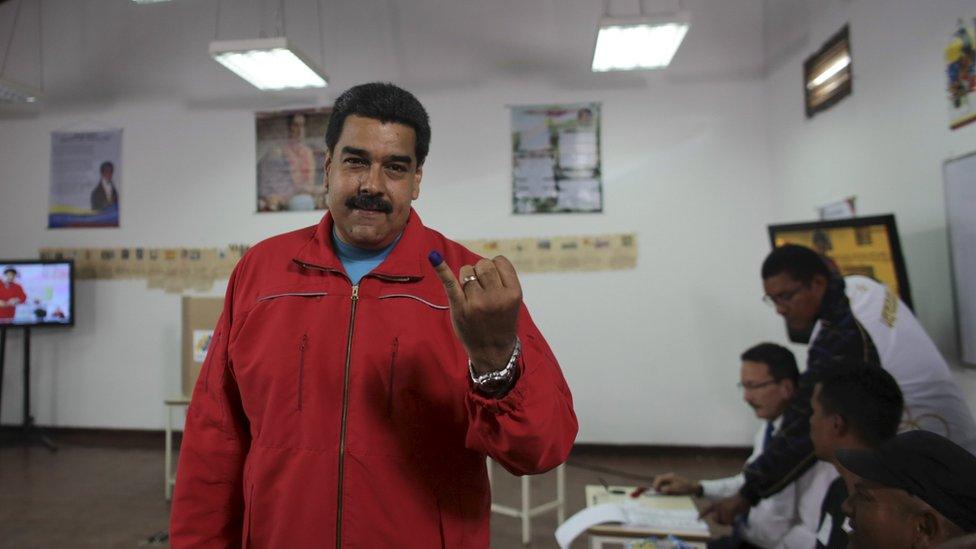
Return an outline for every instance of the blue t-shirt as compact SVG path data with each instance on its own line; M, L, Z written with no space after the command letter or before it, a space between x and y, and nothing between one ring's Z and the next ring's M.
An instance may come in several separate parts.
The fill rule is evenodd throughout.
M357 285L363 276L367 274L382 263L398 242L402 233L388 246L379 250L369 250L360 248L347 243L343 242L333 229L332 240L336 252L345 270L353 285Z

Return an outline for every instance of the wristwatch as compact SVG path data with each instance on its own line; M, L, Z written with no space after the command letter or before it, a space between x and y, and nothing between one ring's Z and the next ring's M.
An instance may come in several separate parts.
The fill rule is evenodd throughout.
M477 374L474 369L473 364L469 358L469 371L472 382L476 388L485 393L490 394L495 394L508 389L515 378L517 371L517 361L521 351L521 343L517 336L512 354L506 366L502 369L481 374Z

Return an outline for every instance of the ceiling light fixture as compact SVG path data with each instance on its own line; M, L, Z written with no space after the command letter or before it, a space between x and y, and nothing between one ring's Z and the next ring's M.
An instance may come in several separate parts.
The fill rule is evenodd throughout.
M618 18L605 17L601 20L592 62L591 71L596 72L642 70L660 69L668 66L690 28L690 14L686 12L678 12L670 15Z
M327 87L327 77L322 69L284 37L227 41L215 41L210 44L210 55L218 62L261 90L273 90L318 88Z

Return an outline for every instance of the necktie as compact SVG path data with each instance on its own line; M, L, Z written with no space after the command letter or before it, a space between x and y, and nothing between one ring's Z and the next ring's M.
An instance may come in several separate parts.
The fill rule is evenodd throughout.
M768 422L766 427L764 436L763 441L763 451L767 448L772 438L774 430L774 426L773 422Z

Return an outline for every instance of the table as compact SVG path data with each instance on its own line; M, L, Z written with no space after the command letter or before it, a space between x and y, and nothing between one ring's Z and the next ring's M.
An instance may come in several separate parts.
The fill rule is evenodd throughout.
M166 407L165 450L165 461L164 494L167 501L171 500L173 487L175 484L175 471L173 471L173 422L172 415L174 408L185 407L189 405L190 401L189 397L183 396L163 400Z
M629 542L650 537L657 537L661 538L673 535L692 547L706 548L708 541L714 537L711 526L704 532L696 530L680 530L669 528L640 527L616 524L602 524L590 527L586 532L589 536L591 549L603 549L607 544L624 545ZM605 486L589 485L585 487L587 507L606 503L630 500L629 494L637 487L631 486ZM693 499L687 496L659 496L648 494L640 497L638 501L654 508L658 507L672 509L693 510L697 513L697 507Z

